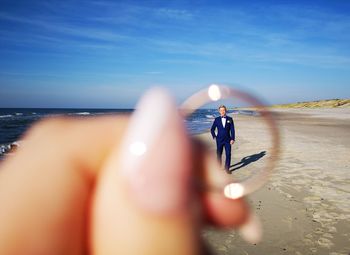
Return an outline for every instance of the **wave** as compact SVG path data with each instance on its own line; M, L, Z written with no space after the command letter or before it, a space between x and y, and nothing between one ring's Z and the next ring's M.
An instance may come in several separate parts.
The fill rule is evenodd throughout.
M1 144L0 147L0 156L7 154L9 154L15 152L20 145L21 144L17 141L14 142L6 144Z
M14 115L0 115L0 118L5 118L12 117Z
M259 114L259 112L250 110L240 110L235 114L247 115L254 116L258 116Z
M88 112L79 112L75 113L71 113L70 115L89 115L92 113Z

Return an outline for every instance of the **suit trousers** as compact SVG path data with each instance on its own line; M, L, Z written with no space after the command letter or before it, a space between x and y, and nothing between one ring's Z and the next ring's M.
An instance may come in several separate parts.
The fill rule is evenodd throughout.
M222 165L222 154L224 146L225 148L225 153L226 157L225 164L225 169L228 170L229 170L231 162L231 145L229 141L222 142L216 141L217 145L217 158L220 165Z

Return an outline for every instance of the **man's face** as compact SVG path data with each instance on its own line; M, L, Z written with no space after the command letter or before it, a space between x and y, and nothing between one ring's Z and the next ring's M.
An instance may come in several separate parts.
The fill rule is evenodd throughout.
M222 108L219 108L220 115L223 116L226 114L226 111L224 107L220 107Z

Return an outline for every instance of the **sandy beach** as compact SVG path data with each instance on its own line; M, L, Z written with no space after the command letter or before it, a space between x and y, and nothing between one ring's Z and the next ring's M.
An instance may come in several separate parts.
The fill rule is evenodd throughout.
M215 254L328 254L335 255L342 254L346 255L350 254L350 108L340 109L273 109L280 127L282 142L282 151L278 166L269 182L263 188L249 196L247 200L251 206L261 218L264 233L262 242L257 244L247 244L235 230L218 230L211 228L205 229L202 234L209 244ZM237 141L232 148L232 178L241 178L251 174L265 164L269 154L269 135L266 127L259 117L250 116L234 115L237 137ZM210 133L204 133L201 138L212 144L213 154L215 149L215 143L211 140Z

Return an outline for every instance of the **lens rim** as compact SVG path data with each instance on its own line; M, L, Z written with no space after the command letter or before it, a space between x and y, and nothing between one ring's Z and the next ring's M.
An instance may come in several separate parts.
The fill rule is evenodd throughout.
M240 182L232 182L232 179L226 178L218 183L205 183L208 190L223 193L227 198L236 199L245 196L254 192L259 189L267 183L277 164L280 153L280 132L275 118L262 101L256 97L246 92L225 85L211 84L210 86L197 92L184 101L179 108L180 114L185 118L189 116L203 105L217 101L222 99L237 98L251 105L258 112L269 128L272 140L272 146L269 151L270 155L269 159L263 170L259 171L254 175ZM216 171L219 169L214 169L219 166L212 161L216 160L210 154L208 149L205 154L207 165L209 171Z

